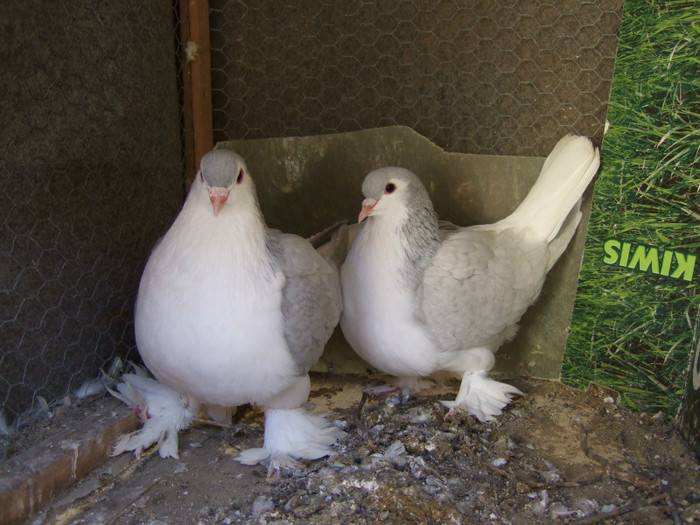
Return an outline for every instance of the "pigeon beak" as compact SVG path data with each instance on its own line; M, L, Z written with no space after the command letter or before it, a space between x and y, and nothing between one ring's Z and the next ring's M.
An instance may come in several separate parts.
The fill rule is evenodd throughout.
M215 217L217 216L221 208L226 202L229 196L230 190L222 187L212 187L208 189L210 198L213 208L213 212Z
M366 198L362 203L362 208L360 213L358 217L358 223L360 223L368 217L372 212L378 201L374 199L370 198Z

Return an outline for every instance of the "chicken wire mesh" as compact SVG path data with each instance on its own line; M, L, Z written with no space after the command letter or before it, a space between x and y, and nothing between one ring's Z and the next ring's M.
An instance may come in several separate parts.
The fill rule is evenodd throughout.
M394 124L409 126L447 150L471 153L544 156L564 133L573 132L602 138L622 9L622 0L581 1L577 0L400 0L319 2L264 0L210 1L214 141L341 132Z
M6 44L0 52L0 113L4 127L0 139L0 342L0 400L5 421L16 421L42 398L52 402L91 378L115 358L136 357L132 323L134 299L140 274L151 246L177 213L183 195L182 117L179 91L182 68L178 38L179 5L178 1L96 3L85 0L9 0L0 4L0 30ZM340 132L393 124L408 125L448 150L485 154L542 155L567 131L602 137L623 0L602 0L597 2L516 0L460 1L395 0L336 2L211 0L210 8L214 141Z
M176 44L177 9L171 1L145 2L134 0L95 3L89 0L6 0L0 6L0 33L4 42L0 57L0 119L4 125L0 137L0 334L0 399L4 432L31 409L64 396L119 355L123 359L135 355L132 331L133 303L140 272L152 244L174 216L182 200L183 178Z

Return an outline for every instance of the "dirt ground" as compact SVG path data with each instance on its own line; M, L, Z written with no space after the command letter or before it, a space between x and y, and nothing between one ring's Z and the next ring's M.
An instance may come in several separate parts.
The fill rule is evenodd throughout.
M595 523L670 524L700 522L700 464L674 426L665 416L633 413L618 406L614 393L595 386L583 393L557 382L525 379L509 381L524 392L497 421L485 425L462 413L445 420L446 411L438 400L453 398L457 384L427 390L404 401L397 396L363 399L362 386L381 384L381 377L314 377L311 400L317 411L326 412L348 435L337 446L338 455L319 460L301 462L298 469L284 471L268 480L265 466L244 466L233 460L240 450L262 445L262 413L254 408L239 411L229 428L199 422L180 434L180 460L163 459L152 449L137 458L128 454L113 458L76 484L60 493L50 504L27 522L33 524L217 524L444 523L467 524ZM104 402L97 397L55 419L63 426L89 409L89 404Z

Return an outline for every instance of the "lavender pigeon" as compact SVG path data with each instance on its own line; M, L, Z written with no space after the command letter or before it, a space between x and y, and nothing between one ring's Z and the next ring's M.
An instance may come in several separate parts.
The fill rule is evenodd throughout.
M520 390L489 377L498 348L515 335L520 318L540 294L546 275L566 248L581 218L580 203L582 195L599 168L599 152L586 137L568 136L560 140L546 160L537 180L524 200L511 215L493 224L441 230L429 196L419 179L408 170L396 167L378 169L367 175L361 188L365 197L359 217L362 226L341 269L341 280L344 304L340 324L347 341L360 356L379 370L397 377L396 385L405 390L418 390L426 384L421 378L437 372L458 373L462 379L456 399L442 403L454 411L460 407L483 421L493 420Z
M164 447L160 455L177 457L177 431L187 426L201 406L232 407L249 403L265 407L264 447L245 451L237 458L248 465L268 460L271 468L293 464L295 458L315 459L331 453L331 446L343 433L319 416L309 414L302 406L307 400L310 389L309 369L319 358L338 321L342 305L337 261L322 257L305 239L266 228L256 196L254 183L242 157L223 148L206 154L182 209L172 226L154 249L143 272L135 308L135 334L139 353L157 381L142 377L127 377L119 390L144 412L149 411L142 429L122 439L116 451L139 450L157 441Z

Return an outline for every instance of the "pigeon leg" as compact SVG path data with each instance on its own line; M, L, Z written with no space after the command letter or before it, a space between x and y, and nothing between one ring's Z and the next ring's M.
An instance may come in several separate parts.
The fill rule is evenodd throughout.
M244 464L255 464L268 461L268 475L273 475L280 467L295 468L297 459L317 459L334 453L330 446L346 434L325 420L323 416L308 413L301 405L307 400L310 389L310 380L307 374L290 387L267 402L265 408L265 426L263 447L244 451L235 459Z
M397 393L401 393L402 398L407 399L411 393L416 393L423 390L434 387L434 382L423 379L417 376L414 377L401 377L397 378L393 381L386 384L373 387L364 388L363 391L372 396L376 397L385 396L389 396Z
M210 420L195 420L207 424L212 424L224 427L231 427L233 415L236 413L237 407L231 407L209 404L202 405L202 410L209 416Z
M459 391L454 401L440 401L444 406L450 408L445 417L453 415L457 409L462 409L473 415L483 422L487 422L492 420L502 413L502 409L508 404L514 395L524 395L521 391L513 386L493 380L487 376L495 363L495 358L492 352L486 348L475 348L460 352L454 365L461 366L463 376Z
M373 387L369 387L363 388L363 392L364 392L373 397L389 396L397 393L401 392L401 388L395 383L388 383L386 384L380 385Z

